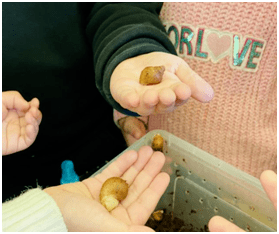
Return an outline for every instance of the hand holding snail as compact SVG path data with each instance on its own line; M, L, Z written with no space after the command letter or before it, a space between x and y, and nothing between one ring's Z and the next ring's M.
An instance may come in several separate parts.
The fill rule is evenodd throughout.
M47 193L54 199L62 214L66 225L69 231L100 231L107 232L120 231L118 232L130 231L134 232L139 231L153 231L149 228L144 226L151 214L154 210L160 198L165 191L170 180L169 175L161 171L165 161L165 156L160 152L155 152L148 146L143 146L138 152L134 151L128 151L122 154L117 160L112 163L101 173L92 178L89 178L80 182L52 187L43 190ZM124 197L118 198L118 192L123 189L125 190L129 189L128 194L124 193ZM114 208L114 203L111 207L111 200L117 204ZM117 192L117 196L112 195L109 195ZM106 208L102 205L105 204Z
M100 193L100 201L103 206L110 212L118 206L119 202L123 200L127 197L128 193L128 189L129 187L125 180L124 180L119 177L112 177L108 179L107 179L102 186ZM153 139L152 144L151 146L154 151L159 151L163 152L164 141L163 137L159 134L156 134Z
M214 97L214 92L212 88L209 84L190 68L188 64L183 59L171 54L162 52L151 52L153 53L144 54L130 58L118 64L111 76L110 83L110 92L114 100L123 108L130 111L135 112L142 116L148 116L156 113L160 114L172 112L179 106L184 105L191 96L199 102L208 102Z

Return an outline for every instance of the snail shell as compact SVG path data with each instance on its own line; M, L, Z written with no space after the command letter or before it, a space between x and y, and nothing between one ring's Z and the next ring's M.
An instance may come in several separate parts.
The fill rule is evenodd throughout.
M163 138L160 134L156 134L153 139L152 144L151 146L154 151L159 151L163 152L164 143L164 139Z
M143 69L140 76L140 81L139 79L140 84L145 85L153 85L158 84L162 81L164 72L165 71L165 67L163 66L151 66Z
M118 206L119 202L120 201L126 198L126 197L128 193L128 185L125 180L122 179L118 177L112 177L108 179L107 179L102 186L100 193L100 201L101 203L109 212Z

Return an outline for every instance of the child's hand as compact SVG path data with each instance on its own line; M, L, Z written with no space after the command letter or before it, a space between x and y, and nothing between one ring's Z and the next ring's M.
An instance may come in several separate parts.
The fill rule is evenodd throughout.
M191 96L201 102L208 102L213 98L214 92L211 86L190 68L185 61L177 56L171 54L160 52L154 52L128 59L119 64L115 69L111 77L110 88L113 98L124 108L137 113L143 116L147 116L153 113L161 113L172 112L176 107L185 103ZM165 65L165 70L162 82L160 84L148 86L144 86L139 83L139 78L142 70L148 66L160 66Z
M138 140L145 135L147 130L143 121L135 117L130 116L126 116L128 117L121 118L118 122L127 145L128 146L132 145L134 142Z
M260 179L262 185L269 198L273 204L276 211L277 209L277 174L270 170L266 170L261 174ZM213 216L215 217L211 218L208 225L210 232L244 232L244 230L222 217L218 216Z
M49 194L53 198L60 209L66 224L68 231L80 231L115 232L149 232L153 230L148 227L144 226L168 186L170 179L169 175L161 170L165 162L165 156L160 152L155 152L148 146L142 146L138 152L131 150L124 153L115 161L111 164L101 173L92 178L89 178L81 182L46 188L44 191ZM113 177L120 177L128 183L129 187L128 195L115 209L110 212L103 206L101 205L99 197L100 191L103 184L107 179ZM102 153L106 153L104 149Z
M39 109L39 101L37 98L33 98L29 103L23 98L19 92L15 91L8 91L6 92L2 92L2 155L6 155L14 153L25 149L29 147L35 140L38 133L40 123L42 118L42 114Z

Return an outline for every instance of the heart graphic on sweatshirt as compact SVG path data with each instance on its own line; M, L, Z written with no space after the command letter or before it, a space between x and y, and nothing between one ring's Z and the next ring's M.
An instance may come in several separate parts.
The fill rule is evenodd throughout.
M216 58L223 54L224 56L226 55L225 52L230 49L231 45L231 37L228 35L224 35L220 37L219 36L218 34L214 33L210 33L207 38L207 45L210 50L214 56Z

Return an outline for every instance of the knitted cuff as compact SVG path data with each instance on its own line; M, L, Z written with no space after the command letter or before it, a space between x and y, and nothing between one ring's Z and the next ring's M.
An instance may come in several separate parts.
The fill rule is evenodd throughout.
M32 231L41 232L45 231L50 232L66 232L67 228L64 222L61 212L53 198L39 188L35 188L28 191L16 198L12 200L2 204L2 231L15 232L21 231L30 232L34 232Z

